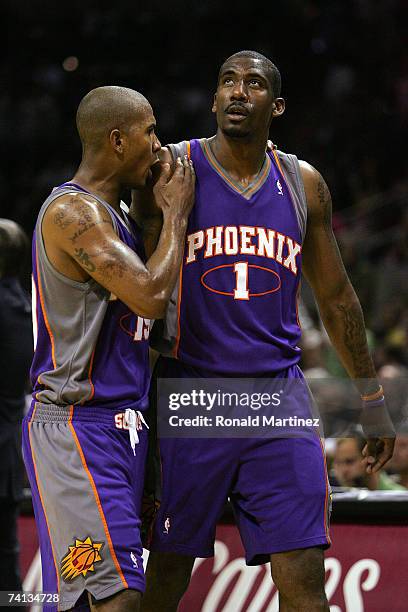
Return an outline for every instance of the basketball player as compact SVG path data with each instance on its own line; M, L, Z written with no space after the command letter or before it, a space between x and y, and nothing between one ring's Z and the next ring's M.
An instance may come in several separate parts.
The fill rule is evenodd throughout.
M146 408L149 382L148 343L150 320L163 314L180 266L187 219L194 197L194 172L191 162L177 159L175 172L169 181L170 165L164 165L155 186L156 203L163 215L163 226L156 249L146 259L140 233L119 200L122 189L144 187L161 147L154 130L156 124L151 106L140 93L121 87L102 87L93 90L82 99L77 112L77 125L83 148L82 162L72 180L54 189L40 210L33 240L34 320L36 347L32 368L33 403L23 425L25 461L31 484L42 559L43 591L59 594L58 610L76 609L89 598L93 611L138 611L144 584L139 517L143 482L146 440L143 412ZM55 603L44 609L58 609Z
M271 61L258 53L245 51L227 58L220 70L213 108L219 126L216 135L211 138L171 145L161 151L161 158L168 163L186 152L193 161L197 177L195 205L190 216L177 297L170 302L164 326L164 344L173 345L173 356L158 359L157 378L244 377L301 378L299 341L301 332L297 315L297 302L302 268L314 291L326 329L351 378L369 380L362 388L364 406L382 410L384 401L367 347L362 310L344 269L331 228L331 195L322 177L311 165L274 149L265 153L271 121L284 113L280 74ZM324 550L329 544L328 518L330 498L323 450L318 436L281 439L162 439L160 443L163 483L162 501L155 523L142 609L147 612L175 611L188 584L195 557L212 557L216 525L228 496L231 500L249 566L271 561L272 577L279 591L281 612L329 610L324 588ZM391 426L390 437L371 437L366 450L368 471L377 471L392 455L393 442ZM274 291L263 290L255 269L270 271L280 280ZM209 274L218 269L218 287Z

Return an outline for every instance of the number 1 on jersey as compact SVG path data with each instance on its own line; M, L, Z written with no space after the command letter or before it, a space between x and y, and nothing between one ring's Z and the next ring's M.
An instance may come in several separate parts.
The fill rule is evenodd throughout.
M248 262L239 262L234 264L234 269L236 276L236 286L234 290L234 299L241 300L249 300L248 279Z

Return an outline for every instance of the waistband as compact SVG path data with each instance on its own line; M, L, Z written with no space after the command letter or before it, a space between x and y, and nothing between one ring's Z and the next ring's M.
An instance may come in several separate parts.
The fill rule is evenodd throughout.
M136 445L139 444L139 438L138 431L142 431L144 425L148 430L148 426L141 412L130 408L113 411L109 409L99 408L88 409L88 408L71 406L65 407L53 405L46 405L34 402L26 418L31 422L42 423L67 423L84 422L84 421L101 424L108 424L118 429L127 430L129 434L129 438L133 454L136 455ZM117 414L123 415L121 419L117 420Z
M252 374L248 374L243 371L241 374L233 374L216 372L188 364L179 359L162 355L161 354L155 365L155 378L221 378L235 378L239 379L243 378L254 379L259 378L282 379L287 378L291 379L304 378L302 371L298 363L288 366L280 371L270 372L263 372L256 376Z
M34 422L55 423L78 422L84 422L103 423L116 426L115 416L119 414L125 414L128 408L133 409L136 413L140 412L135 408L129 407L120 408L116 410L108 408L96 407L70 406L61 406L50 404L44 404L37 402L33 402L26 418L30 421Z

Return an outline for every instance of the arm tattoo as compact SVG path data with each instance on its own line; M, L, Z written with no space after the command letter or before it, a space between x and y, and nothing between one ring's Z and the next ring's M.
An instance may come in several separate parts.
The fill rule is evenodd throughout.
M106 223L110 224L110 221L107 219L103 219L100 221L94 222L92 221L88 223L81 221L80 220L78 224L79 226L78 228L72 236L69 236L69 240L74 244L75 244L78 238L85 233L94 227L98 225L100 225Z
M96 268L92 261L91 263L90 256L83 248L79 248L81 249L75 249L75 255L79 262L90 272L95 272Z
M354 376L357 378L368 378L375 377L375 373L371 358L368 349L364 321L361 309L359 305L353 305L337 304L337 309L339 312L343 323L344 337L344 343L350 354L355 371Z
M93 220L93 216L86 204L79 204L77 207L77 212L78 216L77 227L76 231L69 238L74 245L78 238L85 233L94 227L101 224L106 223L111 223L110 219L105 217L100 220L96 221Z
M78 202L76 197L71 197L69 202L71 206L75 204L75 216L69 215L64 211L59 211L55 213L53 220L55 225L57 225L59 229L64 230L69 226L74 223L76 224L76 229L72 235L68 237L72 244L75 244L78 238L95 226L106 223L111 224L110 218L106 217L96 221L93 220L93 215L87 204Z
M111 260L105 262L98 267L98 271L109 281L116 277L122 278L128 267L124 261L117 261Z
M54 221L55 226L56 225L61 229L63 230L70 225L73 221L73 219L66 218L66 214L62 211L55 213L53 221Z
M324 180L320 177L317 187L317 191L319 203L322 209L323 215L323 221L325 228L331 230L332 226L331 203L331 196L327 185Z

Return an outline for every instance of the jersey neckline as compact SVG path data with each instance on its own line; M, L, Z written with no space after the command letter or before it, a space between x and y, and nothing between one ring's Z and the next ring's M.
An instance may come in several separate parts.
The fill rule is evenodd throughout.
M207 161L225 183L236 192L248 201L259 191L266 181L269 176L272 164L269 155L265 153L265 159L261 168L256 178L246 187L244 187L234 180L218 161L211 149L208 139L204 138L199 140L200 147Z

